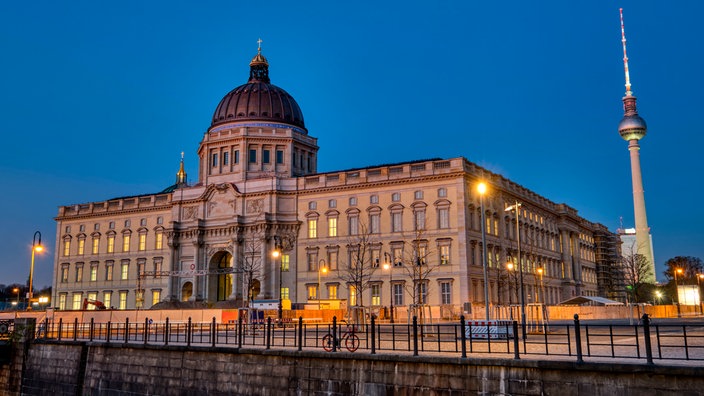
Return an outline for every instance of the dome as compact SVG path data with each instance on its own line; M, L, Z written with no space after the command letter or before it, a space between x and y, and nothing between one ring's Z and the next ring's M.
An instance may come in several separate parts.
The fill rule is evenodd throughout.
M625 117L619 122L618 130L623 139L629 141L634 139L638 140L645 136L647 129L646 123L643 118L638 115L623 116Z
M250 63L250 77L248 82L237 87L224 96L216 108L212 120L211 127L231 122L250 121L259 121L283 123L299 127L305 130L303 115L299 106L293 97L281 88L270 83L268 72L268 62L260 50Z

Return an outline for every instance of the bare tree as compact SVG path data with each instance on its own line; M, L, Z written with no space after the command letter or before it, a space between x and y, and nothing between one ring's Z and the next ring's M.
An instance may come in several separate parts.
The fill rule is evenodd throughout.
M431 260L432 253L428 246L428 242L424 237L424 229L418 227L414 232L413 238L410 242L410 249L404 249L401 257L391 257L394 261L393 265L402 267L411 282L405 283L404 287L412 302L410 306L413 312L409 312L409 315L416 316L423 322L425 317L422 307L427 304L427 298L431 284L429 280L430 275L437 267L441 263ZM440 257L438 261L445 260L449 260L449 258Z
M356 297L354 303L354 307L364 307L363 296L365 290L369 288L369 283L378 267L378 263L374 262L372 255L372 251L374 247L380 245L377 239L371 232L364 223L360 222L359 225L360 233L349 237L347 243L348 258L342 262L338 271L339 278L354 290ZM344 261L347 262L345 266Z
M647 292L650 288L645 286L649 284L648 279L652 277L648 260L645 256L637 253L633 253L623 257L622 266L625 286L627 294L630 298L631 302L637 303L649 301Z
M243 288L243 307L250 307L251 302L259 292L261 286L257 280L261 276L263 259L261 256L262 248L264 241L265 231L263 223L249 227L246 233L243 242L243 251L240 263L240 269L242 274Z

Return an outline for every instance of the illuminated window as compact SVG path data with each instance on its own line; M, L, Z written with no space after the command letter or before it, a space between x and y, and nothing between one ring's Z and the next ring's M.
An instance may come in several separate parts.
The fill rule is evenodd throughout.
M281 257L281 270L285 272L288 272L289 270L290 260L290 256L287 254L282 254Z
M61 293L59 296L59 308L60 310L64 310L66 309L67 295L66 293Z
M328 218L328 236L331 237L336 237L337 235L337 220L339 220L335 217L331 218Z
M70 239L66 239L64 240L63 249L63 256L69 256L70 254Z
M290 292L288 287L282 287L280 291L281 295L281 298L284 300L289 300L290 298Z
M338 286L336 285L328 285L327 287L328 299L337 299L338 290Z
M144 233L140 233L139 235L139 239L138 250L141 251L145 251L146 249L146 234Z
M119 294L119 304L118 309L123 310L127 308L127 296L128 292L126 291L120 291Z
M95 264L91 264L90 271L90 281L95 282L93 281L97 281L98 264L96 262Z
M307 286L308 296L308 300L317 300L318 298L318 289L317 285L309 285Z
M111 304L111 300L112 292L110 291L104 291L103 294L103 300L102 302L104 303L106 307L110 308L112 306Z
M349 302L348 306L355 306L356 304L356 290L355 286L351 285L349 287Z
M97 299L97 292L88 292L87 295L87 299L90 301L96 301ZM86 308L88 310L95 310L96 308L94 304L88 304Z
M75 281L78 282L82 282L83 270L83 265L82 263L78 263L76 264Z
M440 263L441 265L445 265L449 264L450 256L450 246L445 244L439 246L440 259Z
M379 284L372 284L371 287L371 305L373 306L377 306L381 305L381 297L380 292L381 294L381 289Z
M61 270L61 281L62 283L66 283L68 282L69 272L69 264L63 264Z
M106 273L105 280L108 281L112 281L113 279L113 274L114 262L111 260L106 262Z
M85 244L85 240L84 238L80 238L78 241L78 255L82 255L84 254Z
M161 298L161 290L152 290L152 306L155 305L160 302Z
M157 250L161 250L163 247L163 232L160 231L155 234L155 249Z
M82 308L82 293L74 293L73 296L72 309L75 310L81 310Z
M113 235L108 235L107 242L107 253L114 253L115 240L115 236Z
M99 252L99 242L100 240L98 236L92 238L92 254L98 254Z
M129 262L123 262L121 265L121 275L120 279L122 280L126 280L128 279L129 267Z
M311 238L317 238L317 219L308 219L308 237Z
M122 251L124 252L128 252L130 248L130 234L124 234L123 237L123 242Z

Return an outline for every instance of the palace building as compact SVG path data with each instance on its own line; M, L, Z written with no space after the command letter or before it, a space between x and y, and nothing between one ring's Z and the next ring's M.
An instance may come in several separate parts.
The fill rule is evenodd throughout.
M249 81L226 94L215 109L210 125L198 148L199 168L197 183L188 184L182 161L175 184L157 193L59 207L53 290L54 306L60 309L81 309L85 299L120 309L149 308L163 301L202 301L217 307L238 307L252 300L278 300L297 305L341 302L375 308L424 304L455 313L485 304L485 286L492 305L517 304L519 275L521 271L526 303L554 304L578 295L612 297L617 293L612 283L617 274L620 257L620 238L602 225L583 218L567 204L556 203L461 157L445 159L437 158L335 171L319 171L317 139L308 133L300 107L288 92L270 83L268 64L260 49L250 64ZM489 187L482 197L476 187L481 181ZM486 248L487 286L485 282L483 250Z

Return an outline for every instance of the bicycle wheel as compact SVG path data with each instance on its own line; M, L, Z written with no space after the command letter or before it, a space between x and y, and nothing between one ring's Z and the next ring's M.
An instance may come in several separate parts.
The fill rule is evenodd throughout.
M333 349L333 339L332 334L326 334L322 339L322 345L324 350L330 353Z
M347 349L351 352L354 352L359 348L360 344L360 340L358 336L354 334L349 334L345 341L345 345Z

